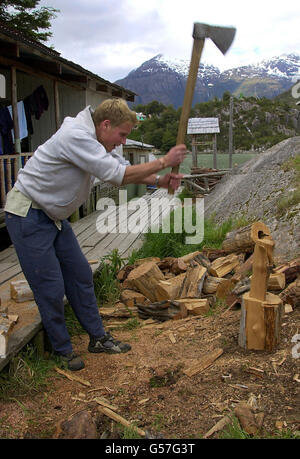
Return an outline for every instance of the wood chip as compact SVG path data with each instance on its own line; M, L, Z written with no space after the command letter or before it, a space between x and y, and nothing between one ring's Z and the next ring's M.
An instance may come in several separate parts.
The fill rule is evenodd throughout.
M176 343L176 339L174 335L170 330L168 333L168 334L170 341L174 344Z
M143 399L138 402L138 404L142 405L143 404L144 404L150 400L149 398L145 398L147 399Z
M117 406L110 404L111 403L104 398L102 397L97 397L92 400L94 401L100 405L108 408L114 411L118 411L120 409Z
M205 439L211 436L215 433L223 429L226 425L231 423L231 419L227 416L225 416L214 425L207 433L203 435L204 440Z
M145 437L145 431L135 426L130 422L124 418L108 408L100 406L99 405L98 409L100 412L109 417L115 421L127 427L130 427L135 429L140 436Z
M295 374L293 378L293 380L299 383L300 383L299 374Z
M91 383L80 378L79 377L69 373L57 367L55 367L55 370L60 374L68 378L69 380L78 382L82 384L83 385L91 387Z
M195 375L199 373L211 365L216 359L222 355L223 351L223 349L219 348L209 354L201 359L194 365L191 367L184 370L183 371L186 375L190 377Z

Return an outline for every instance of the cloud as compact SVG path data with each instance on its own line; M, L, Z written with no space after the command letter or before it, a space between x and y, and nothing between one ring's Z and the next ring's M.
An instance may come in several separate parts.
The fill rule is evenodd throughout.
M153 0L149 1L131 0L41 0L40 6L51 6L61 11L52 23L53 38L49 41L65 58L73 61L111 81L124 77L132 70L157 54L161 53L167 56L190 60L192 46L193 22L202 22L217 25L235 26L237 31L233 45L224 57L210 40L206 40L202 60L223 69L255 63L263 59L284 53L297 52L300 48L300 37L298 30L300 11L300 3L292 0L285 5L253 0L247 4L234 0L207 2L196 0Z

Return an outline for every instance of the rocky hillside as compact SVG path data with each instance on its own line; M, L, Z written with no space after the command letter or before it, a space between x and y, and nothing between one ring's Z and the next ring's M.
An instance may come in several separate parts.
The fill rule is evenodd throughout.
M210 195L205 198L205 217L214 215L217 222L225 221L229 217L244 217L254 220L261 220L270 228L272 236L276 244L274 254L276 261L284 262L300 256L300 187L299 183L300 171L300 137L295 137L283 141L261 154L256 158L233 170L232 173L223 178Z
M289 89L292 85L296 75L300 73L300 54L289 54L262 61L258 64L239 67L222 72L215 66L202 63L199 68L197 82L195 90L193 104L207 101L215 97L222 98L225 91L229 91L236 96L240 95L272 98ZM156 100L166 105L172 104L175 108L182 107L186 81L189 69L189 60L170 59L160 54L145 62L138 68L130 72L126 77L115 82L119 85L127 88L137 93L135 104L146 104L154 100Z

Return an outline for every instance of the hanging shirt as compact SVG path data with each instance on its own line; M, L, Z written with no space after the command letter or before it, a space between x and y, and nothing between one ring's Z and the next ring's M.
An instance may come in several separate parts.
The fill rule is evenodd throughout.
M10 113L7 107L0 109L0 133L2 134L3 146L3 152L0 154L14 154L15 152L14 146L12 138L11 131L13 127L13 121L11 117Z
M17 104L18 117L19 127L19 137L22 141L22 139L27 137L28 136L27 123L26 117L25 115L24 102L20 100ZM12 106L7 107L10 113L11 117L13 116L12 113ZM12 129L12 137L14 143L14 132Z

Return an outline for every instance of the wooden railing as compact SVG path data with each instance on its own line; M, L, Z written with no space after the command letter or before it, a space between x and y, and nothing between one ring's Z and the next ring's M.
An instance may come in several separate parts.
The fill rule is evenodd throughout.
M5 203L6 198L6 194L11 190L16 180L19 168L24 166L33 153L29 152L25 153L11 155L0 155L0 208L3 208Z

